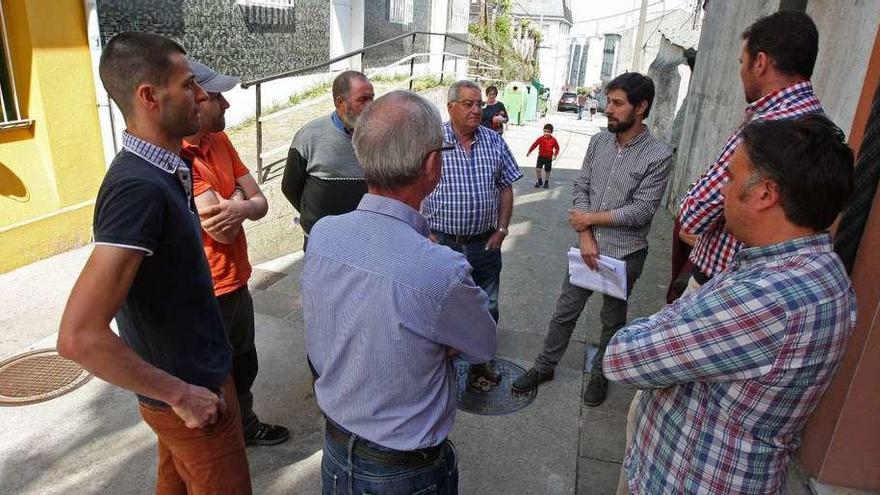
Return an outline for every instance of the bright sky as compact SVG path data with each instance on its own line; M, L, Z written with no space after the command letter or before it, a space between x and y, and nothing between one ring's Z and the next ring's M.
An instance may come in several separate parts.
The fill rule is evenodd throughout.
M641 0L569 0L575 25L572 30L572 34L602 34L625 25L633 25L637 23L641 4ZM648 17L659 14L666 10L670 10L679 8L690 11L694 8L698 0L648 0Z

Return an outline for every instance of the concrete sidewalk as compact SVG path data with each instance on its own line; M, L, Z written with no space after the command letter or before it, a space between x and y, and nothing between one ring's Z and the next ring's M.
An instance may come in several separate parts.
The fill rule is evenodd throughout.
M556 375L556 379L542 386L532 405L505 416L481 416L460 412L451 436L460 457L460 492L466 494L613 494L623 451L625 413L633 391L613 385L607 403L596 409L581 406L585 343L597 341L599 297L592 299ZM96 379L71 393L41 404L0 409L0 420L4 433L0 441L0 494L152 494L156 470L155 437L138 416L134 395ZM516 200L510 238L504 243L498 354L527 368L540 348L566 268L564 253L576 240L565 219L571 196L571 182L580 166L590 135L598 131L605 118L578 122L573 114L549 114L563 151L553 171L551 189L534 189L534 156L525 159L525 150L541 133L543 121L509 129L505 135L526 177L516 184ZM257 315L257 345L262 367L254 388L255 409L263 421L290 426L293 438L281 446L248 448L255 493L320 493L322 421L314 399L304 356L303 329L298 279L303 253L297 252L256 266L251 283ZM91 248L83 248L0 276L4 296L0 306L0 359L33 348L52 347L65 300ZM653 224L648 261L631 299L630 319L650 314L662 306L668 273L671 219L661 211Z

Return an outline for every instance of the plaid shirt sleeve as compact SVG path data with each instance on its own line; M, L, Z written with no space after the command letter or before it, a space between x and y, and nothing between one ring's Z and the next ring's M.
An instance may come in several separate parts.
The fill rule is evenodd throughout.
M781 345L788 318L782 305L767 288L741 281L726 284L721 279L690 297L682 298L650 317L638 320L616 333L608 345L603 363L603 370L609 379L630 384L640 388L663 388L678 384L698 381L715 382L750 379L762 376L771 370Z
M719 157L687 192L681 204L679 219L683 230L693 234L701 234L723 215L723 197L720 190L729 180L728 173L729 161L741 139L741 133L738 131L729 138Z
M589 212L591 204L590 199L590 186L592 171L592 158L594 154L597 140L600 134L596 134L590 140L587 151L584 158L581 170L574 182L573 187L573 199L572 204L575 209L587 212Z
M673 158L671 155L650 165L648 171L642 179L637 189L633 194L632 199L629 203L619 208L611 210L612 219L615 226L624 226L637 227L646 225L651 221L658 207L666 188L668 175Z
M512 186L513 183L523 177L523 175L519 168L517 163L510 149L505 141L499 137L497 138L500 148L500 157L501 163L496 182L497 187L502 190Z

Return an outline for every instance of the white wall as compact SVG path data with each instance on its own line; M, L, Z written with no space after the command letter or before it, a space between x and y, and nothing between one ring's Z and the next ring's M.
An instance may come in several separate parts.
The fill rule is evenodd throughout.
M542 40L538 55L540 83L552 89L553 94L558 94L563 86L567 84L567 78L570 59L570 34L568 24L558 21L544 21L549 27L546 37Z
M584 82L584 86L598 86L601 82L601 69L604 46L604 37L600 36L594 36L589 39L590 44L587 54L587 59L586 74Z
M332 58L357 49L364 46L364 32L363 28L364 10L364 0L331 0L329 35L330 40L329 54ZM361 70L360 57L354 57L330 65L330 70L343 70L350 69Z
M807 12L817 25L820 37L818 57L812 79L816 93L830 118L849 136L864 79L864 75L880 22L880 0L841 0L817 1L813 0L807 3Z

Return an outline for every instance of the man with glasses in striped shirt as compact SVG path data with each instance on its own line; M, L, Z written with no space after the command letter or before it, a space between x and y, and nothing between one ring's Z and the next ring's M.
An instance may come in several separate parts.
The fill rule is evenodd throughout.
M665 189L672 157L671 148L653 136L643 122L648 117L654 96L654 86L651 79L639 73L623 73L606 86L608 130L595 135L591 140L579 175L575 181L573 191L573 208L569 212L569 223L578 234L581 257L590 268L597 269L599 253L626 261L628 297L641 273L648 249L647 237L652 219ZM567 270L556 310L550 321L542 352L538 356L533 367L512 384L513 391L524 392L554 378L554 369L565 352L576 324L592 291L571 284ZM616 331L626 323L627 301L605 295L601 312L602 329L597 353L592 363L591 378L583 396L585 405L596 406L603 404L607 394L607 382L602 369L602 360L607 344Z
M483 103L481 86L471 81L464 80L455 83L448 89L447 106L450 120L443 124L444 140L453 146L443 153L443 173L438 186L422 203L422 213L428 222L433 238L439 243L464 254L473 269L473 279L489 296L489 310L494 320L498 322L498 298L502 265L501 246L507 236L513 207L513 193L512 184L523 176L509 148L499 134L481 125ZM500 384L500 377L487 362L470 366L468 385L474 391L484 390Z

